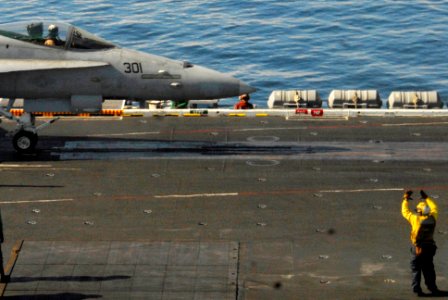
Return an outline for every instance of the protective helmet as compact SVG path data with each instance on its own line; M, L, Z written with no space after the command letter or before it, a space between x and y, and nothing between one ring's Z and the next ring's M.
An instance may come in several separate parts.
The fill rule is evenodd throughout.
M250 98L249 94L242 94L241 96L240 94L240 99L243 100L247 101L251 99Z
M58 27L56 25L52 24L50 26L49 24L48 31L50 36L53 37L57 36L58 34Z
M427 204L426 202L422 201L417 204L416 211L422 214L423 215L428 215L430 212L430 208Z

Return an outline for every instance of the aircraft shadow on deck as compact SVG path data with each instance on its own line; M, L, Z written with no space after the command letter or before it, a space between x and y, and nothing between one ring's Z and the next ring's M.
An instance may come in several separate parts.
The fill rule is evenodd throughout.
M3 299L12 300L21 299L42 300L57 300L63 299L68 300L76 300L89 299L102 298L102 295L92 294L70 293L59 293L55 294L44 294L26 295L8 296L4 296Z
M34 185L18 184L14 185L8 184L9 185L1 184L0 183L0 188L46 188L62 188L66 186L58 185Z
M60 276L38 277L14 277L12 280L13 283L19 283L39 281L50 281L73 282L97 282L106 281L121 280L130 279L132 276L118 275L111 276Z
M139 153L144 154L147 158L152 153L156 156L164 155L166 157L179 155L186 156L190 155L195 156L211 156L256 155L264 156L273 155L280 155L288 156L321 154L339 152L351 152L349 148L330 146L288 145L262 144L264 143L252 144L245 142L234 142L230 143L192 140L171 140L171 141L156 139L136 139L122 138L74 136L76 137L58 136L53 136L49 137L41 136L37 145L37 150L31 154L23 155L16 153L10 143L10 139L4 135L4 130L0 128L0 162L35 161L53 161L60 160L57 155L71 153L95 153L99 154L104 153L129 153L130 158L138 157ZM75 147L66 147L65 145L71 142Z

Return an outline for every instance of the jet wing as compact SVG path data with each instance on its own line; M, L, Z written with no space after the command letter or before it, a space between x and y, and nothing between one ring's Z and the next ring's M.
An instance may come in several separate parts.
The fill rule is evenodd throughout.
M59 60L25 59L0 59L0 74L7 73L29 71L45 70L68 69L93 68L97 67L101 67L111 65L106 62L93 61L71 60Z

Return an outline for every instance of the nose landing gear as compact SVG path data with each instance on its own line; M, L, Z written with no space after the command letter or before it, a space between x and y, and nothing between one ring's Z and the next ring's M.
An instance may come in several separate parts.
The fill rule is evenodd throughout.
M13 145L16 151L20 153L30 153L34 152L38 139L38 137L37 133L32 133L34 132L24 130L22 129L15 133L13 137Z
M21 154L29 154L34 152L38 141L38 136L37 132L41 129L45 128L59 119L60 118L55 118L38 126L35 126L35 117L31 113L25 112L19 119L10 113L10 110L13 104L15 99L10 99L10 100L6 109L0 108L0 115L17 122L17 129L8 134L13 136L12 140L14 149Z

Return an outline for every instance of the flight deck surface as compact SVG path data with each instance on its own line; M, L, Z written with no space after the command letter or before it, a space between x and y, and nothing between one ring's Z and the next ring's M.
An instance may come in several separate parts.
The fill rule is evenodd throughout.
M37 155L18 157L4 131L14 127L14 123L4 122L0 130L0 199L6 243L2 245L6 262L15 240L25 240L5 293L10 299L19 296L71 297L75 299L113 298L174 299L411 299L409 259L409 226L400 213L403 189L425 190L438 202L440 215L435 238L439 248L435 261L439 289L447 289L448 228L446 218L448 136L445 134L448 118L358 117L345 120L264 118L109 118L64 119L40 132Z

